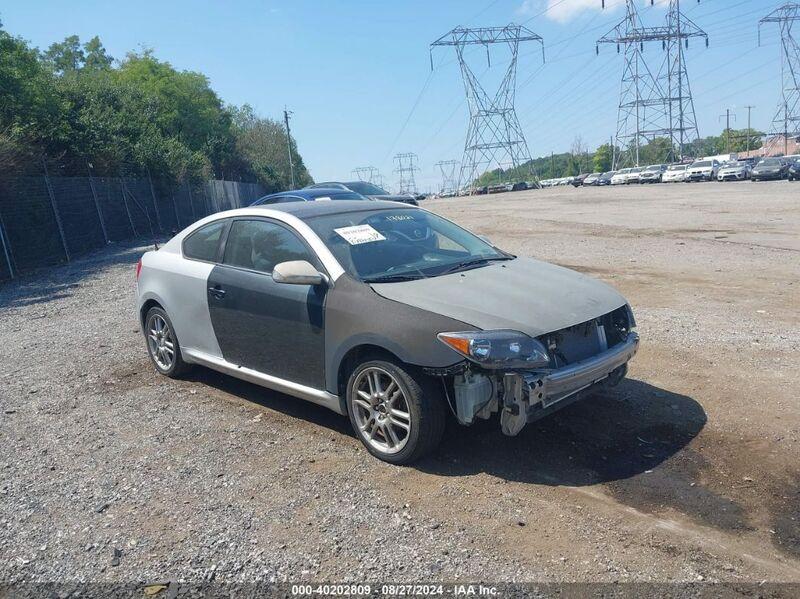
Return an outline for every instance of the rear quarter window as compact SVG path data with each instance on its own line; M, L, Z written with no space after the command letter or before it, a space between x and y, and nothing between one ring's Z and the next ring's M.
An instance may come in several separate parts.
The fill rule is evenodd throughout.
M183 253L185 257L193 259L211 262L216 261L217 255L222 234L226 227L227 221L223 220L212 223L199 228L188 236L183 243Z

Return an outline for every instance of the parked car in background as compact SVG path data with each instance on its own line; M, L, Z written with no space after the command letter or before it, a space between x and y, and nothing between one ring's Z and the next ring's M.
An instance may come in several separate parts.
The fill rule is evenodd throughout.
M776 180L784 179L788 177L789 166L783 158L764 158L754 167L751 173L751 181Z
M319 405L349 418L355 434L373 456L394 464L407 464L436 449L450 417L465 427L495 415L502 433L514 436L530 423L591 394L590 390L621 382L640 343L632 310L623 296L611 287L584 274L503 251L448 220L420 208L383 201L320 202L316 201L252 207L211 214L179 233L157 250L145 252L136 267L137 318L150 359L160 375L179 378L193 363Z
M639 177L639 183L659 183L662 181L662 177L667 168L667 164L655 164L647 167L642 171Z
M624 168L619 170L611 177L610 184L613 185L618 185L625 184L628 176L633 169L631 168Z
M617 171L609 171L602 173L598 179L597 184L598 186L602 186L611 185L612 179L616 172Z
M793 160L789 165L787 176L788 180L793 181L800 180L800 160Z
M628 184L639 183L641 174L644 170L644 167L636 167L631 169L629 173L626 176L625 183Z
M666 183L669 182L684 182L686 179L687 170L689 165L685 164L674 164L667 167L666 171L662 175L662 182Z
M734 161L721 165L717 177L717 181L733 181L750 179L752 168L750 162L740 161Z
M597 186L602 173L591 173L591 174L587 175L583 182L583 186Z
M352 191L375 200L380 200L400 202L418 206L418 200L411 194L392 194L379 186L363 181L351 181L349 182L326 182L313 184L306 187L306 189L324 188L326 189L335 188Z
M321 188L317 188L309 189L304 189L281 192L265 196L253 202L250 206L287 203L294 202L323 201L357 200L366 201L371 201L366 197L349 190Z
M571 184L575 187L579 187L583 185L586 179L589 175L590 174L582 174L572 178Z
M720 163L716 160L700 160L693 163L687 168L686 181L712 181L716 179L720 165Z

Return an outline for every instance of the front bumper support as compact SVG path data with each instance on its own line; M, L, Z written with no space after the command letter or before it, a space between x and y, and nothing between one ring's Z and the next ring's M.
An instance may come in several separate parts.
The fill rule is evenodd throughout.
M506 434L517 434L526 422L534 421L571 402L563 400L576 396L582 391L606 379L619 379L625 372L627 364L637 352L639 344L639 335L630 331L626 340L599 354L592 357L556 370L536 372L510 373L505 375L504 383L505 393L503 414L501 414L501 423Z

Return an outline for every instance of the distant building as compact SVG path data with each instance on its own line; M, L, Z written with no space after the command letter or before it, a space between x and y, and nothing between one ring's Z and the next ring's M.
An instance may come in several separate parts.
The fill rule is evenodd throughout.
M766 138L761 148L747 152L738 152L739 159L757 157L800 154L800 141L798 141L798 136L788 136L788 139L783 135L777 135Z

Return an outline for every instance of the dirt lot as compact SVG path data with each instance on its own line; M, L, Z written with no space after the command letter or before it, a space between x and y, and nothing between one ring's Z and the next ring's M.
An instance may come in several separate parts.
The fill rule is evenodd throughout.
M178 383L155 375L133 316L133 265L142 249L122 247L0 287L0 580L248 580L785 581L800 581L800 186L787 183L732 183L592 189L567 188L428 202L425 206L490 237L501 248L566 265L609 281L630 298L644 343L627 379L616 391L578 403L508 439L492 426L449 431L439 454L410 468L392 467L369 457L351 433L346 420L317 407L203 370Z

